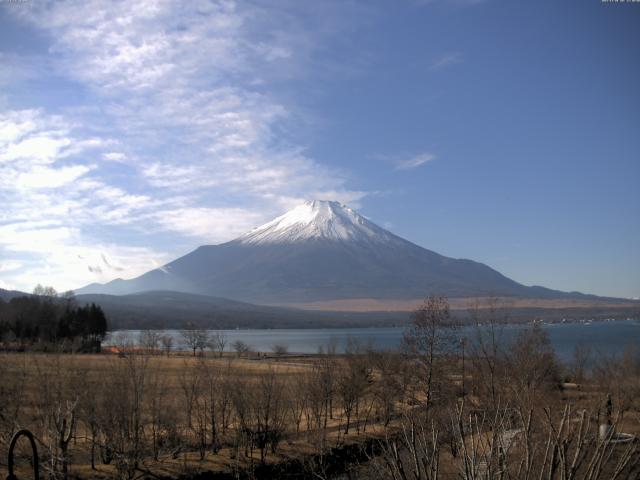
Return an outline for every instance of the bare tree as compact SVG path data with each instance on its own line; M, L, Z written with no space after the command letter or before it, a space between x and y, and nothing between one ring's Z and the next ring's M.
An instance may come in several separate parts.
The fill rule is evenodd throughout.
M174 411L167 396L168 383L166 377L159 368L150 368L146 379L147 383L146 394L144 400L144 406L147 420L147 424L145 429L150 435L151 450L153 459L157 461L159 457L162 445L171 446L167 434L177 422L177 418L175 418Z
M600 355L595 363L593 375L596 384L601 386L597 400L600 405L608 395L612 401L623 415L635 406L634 410L639 411L640 407L638 400L640 396L640 349L631 343L622 354L614 355ZM640 421L640 414L636 415Z
M96 449L99 445L100 423L100 400L105 394L102 379L97 378L87 370L83 372L80 378L82 393L80 400L78 417L84 426L90 437L90 461L92 470L96 470Z
M173 346L173 337L170 335L163 335L160 340L162 345L162 347L167 357L168 356L169 356Z
M286 390L289 394L286 400L287 400L290 412L290 417L295 426L296 434L300 432L300 428L304 413L307 408L309 396L306 379L291 376L286 383Z
M120 355L126 355L127 353L131 353L134 349L134 344L133 340L128 332L118 332L114 339L114 343Z
M202 387L203 380L202 370L196 365L186 360L183 363L183 372L179 379L179 383L182 395L182 398L187 420L187 426L189 429L193 428L193 413L195 404Z
M52 287L50 286L43 286L39 284L34 288L33 293L33 295L36 296L51 298L52 299L57 297L58 295L57 291Z
M560 379L559 365L548 335L538 324L520 331L511 345L507 353L507 360L509 364L507 385L511 398L522 410L527 411L535 407L539 400L555 389L557 392Z
M381 444L382 448L381 455L372 459L377 468L377 476L381 478L381 473L385 472L388 478L395 480L436 480L440 472L440 443L437 429L433 424L415 415L409 415L404 417L397 434L386 438Z
M229 427L232 415L231 408L232 399L231 398L232 383L235 376L235 372L230 359L226 364L226 366L220 370L220 387L218 390L218 406L217 410L220 417L220 426L222 434L224 435Z
M76 308L78 306L77 301L74 290L69 290L64 292L61 296L64 302L66 308L69 310Z
M277 357L281 357L287 355L288 351L288 349L287 345L283 344L277 344L272 347L273 354L274 353Z
M232 347L236 352L238 356L241 356L246 355L249 353L250 349L249 345L244 342L245 341L239 340L237 340L232 343Z
M83 377L76 364L68 362L64 365L60 354L55 354L52 356L34 359L37 375L37 385L38 391L34 400L38 417L42 430L41 437L45 439L49 455L48 467L51 477L67 480L70 461L69 446L75 435L79 402L81 394L79 379Z
M223 331L217 330L219 331L214 332L212 336L211 335L210 345L213 350L217 352L219 357L222 357L227 343L227 337Z
M475 370L474 375L474 390L484 398L488 398L489 404L497 406L500 402L498 396L501 390L499 384L502 378L502 368L505 364L505 348L504 327L508 321L508 308L496 298L490 297L482 304L478 299L471 310L470 315L474 328L470 344L472 364Z
M582 383L586 379L587 373L592 357L592 352L590 347L584 343L580 343L575 346L573 353L572 360L570 365L572 380L578 383Z
M325 353L321 348L319 352L318 358L314 364L312 374L310 387L313 392L314 401L311 404L315 410L314 415L317 420L317 429L322 428L322 440L324 443L328 421L333 418L333 402L337 389L337 363L334 354L335 350L331 344L330 349Z
M145 411L148 382L149 360L148 355L127 355L123 358L113 359L103 377L104 389L104 395L100 402L100 427L103 438L103 463L114 462L120 478L133 479L142 459L145 447L144 440Z
M151 330L144 330L139 333L138 339L138 345L143 349L149 354L154 355L157 353L159 347L161 336L159 332Z
M333 375L329 376L324 365L316 361L311 372L304 377L305 387L308 400L305 406L307 431L311 431L312 428L319 430L323 427L323 416L326 420L326 415L328 415L330 390L333 392Z
M236 379L233 391L233 401L238 420L238 438L241 444L245 444L245 455L251 456L252 449L257 448L260 454L260 459L263 464L268 450L275 454L285 429L287 409L284 395L283 380L272 369L268 373L260 375L249 389L245 378Z
M225 400L226 390L223 379L224 375L223 369L217 363L211 362L202 362L200 365L204 376L205 406L208 411L208 426L211 440L210 443L212 452L216 454L220 447L220 435L221 425L224 421L223 413L225 408Z
M346 419L346 424L344 432L346 436L349 432L352 417L355 413L356 421L356 428L359 429L359 411L361 402L372 380L372 372L366 355L363 355L358 342L350 338L348 341L345 356L345 366L338 371L337 387L337 391L341 401L344 415Z
M420 381L424 390L425 406L429 407L434 398L443 392L445 378L443 370L447 358L457 349L457 338L455 334L456 323L452 320L447 299L440 296L430 296L424 301L423 305L412 314L412 322L405 333L404 341L409 352L415 360L416 371L419 371Z
M197 351L203 352L209 345L209 338L208 331L204 329L198 328L193 324L189 323L186 328L181 331L181 335L184 342L193 352L193 356L196 356Z
M405 389L405 363L397 353L393 352L384 351L382 352L376 352L372 357L372 362L376 370L378 377L373 386L373 393L379 414L382 419L384 427L387 427L396 412L396 406L404 399Z
M12 436L21 422L22 413L25 409L24 394L26 385L26 362L30 360L26 357L21 357L16 366L10 369L8 355L0 353L0 395L0 447L7 446Z
M466 480L509 479L589 480L635 478L640 464L640 452L633 442L617 445L613 433L602 438L595 434L597 425L586 410L574 412L569 403L557 414L546 408L543 416L527 415L521 418L513 418L510 407L500 407L491 412L466 409L462 400L457 406L448 409L459 450L457 455L446 459L446 471L444 467L441 434L434 417L413 412L402 418L397 434L389 436L382 442L382 456L372 459L379 470L385 472L388 478L401 480L432 480L450 476Z

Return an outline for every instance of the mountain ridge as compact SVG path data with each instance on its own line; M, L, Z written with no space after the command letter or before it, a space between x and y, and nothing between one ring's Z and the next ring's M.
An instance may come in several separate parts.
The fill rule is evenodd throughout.
M100 293L119 295L155 290L167 290L214 296L252 303L275 305L355 298L410 299L436 294L452 297L479 297L496 296L538 298L582 298L585 294L556 291L543 287L522 285L484 264L467 259L456 259L444 256L410 242L380 227L348 207L337 202L316 200L305 203L231 241L216 245L205 245L161 267L129 280L119 279L103 284L92 284L77 290L77 294Z

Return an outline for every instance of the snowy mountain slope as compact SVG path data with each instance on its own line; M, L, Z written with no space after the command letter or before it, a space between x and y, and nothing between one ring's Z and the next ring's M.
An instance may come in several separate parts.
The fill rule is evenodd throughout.
M335 202L318 200L306 202L281 216L241 236L235 241L243 244L254 245L282 243L291 243L319 239L357 243L374 244L381 244L386 243L400 245L403 240L371 222L350 208Z
M419 298L429 294L442 294L454 297L497 295L537 298L558 298L570 295L538 287L525 287L483 264L469 260L448 258L409 242L381 228L347 207L336 202L314 201L304 204L230 242L219 245L203 246L163 267L130 280L115 280L104 285L95 284L79 289L77 293L104 293L120 295L153 290L170 290L223 297L256 303L273 304L356 298L402 299Z

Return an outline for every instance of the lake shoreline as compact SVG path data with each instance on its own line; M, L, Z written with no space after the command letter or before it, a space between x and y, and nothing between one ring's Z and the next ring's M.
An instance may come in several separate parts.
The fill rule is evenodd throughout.
M275 345L285 346L289 354L316 354L319 348L334 347L337 353L343 353L350 338L364 345L370 344L375 349L395 349L400 346L406 326L370 327L271 329L212 329L208 332L221 332L227 339L227 351L232 351L231 344L239 340L249 346L252 352L261 353L273 352ZM620 320L550 323L540 323L541 328L549 333L551 342L560 358L569 359L577 345L587 345L596 352L610 355L620 353L630 344L640 343L640 322L636 319ZM105 347L112 346L126 338L128 342L134 342L143 330L117 330L110 333L104 343ZM499 325L504 341L508 342L516 333L533 325L508 323ZM182 341L182 331L175 329L154 330L172 337L174 350L189 350ZM463 326L460 330L465 338L472 338L475 332L474 326Z

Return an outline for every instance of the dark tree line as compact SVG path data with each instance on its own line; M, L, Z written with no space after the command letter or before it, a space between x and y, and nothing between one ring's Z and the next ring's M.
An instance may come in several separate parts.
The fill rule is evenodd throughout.
M59 296L52 288L37 286L32 295L17 297L5 302L0 298L0 341L5 345L10 345L22 347L35 344L64 344L75 350L88 351L99 350L101 342L105 337L107 330L107 319L101 307L93 303L83 306L78 306L72 292Z

